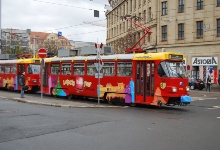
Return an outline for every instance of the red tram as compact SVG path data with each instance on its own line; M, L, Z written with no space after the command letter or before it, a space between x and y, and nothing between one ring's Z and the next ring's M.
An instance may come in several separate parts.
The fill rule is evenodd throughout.
M0 88L4 88L10 90L10 91L19 90L21 89L21 87L18 82L21 74L22 72L26 72L25 78L26 84L30 88L27 90L31 92L35 92L39 91L40 87L39 76L40 78L40 59L34 58L30 58L26 59L8 60L0 60Z
M105 56L101 56L103 64L100 64L100 73L103 77L100 80L100 98L109 102L110 103L121 102L129 104L138 104L155 105L159 106L164 105L185 105L190 103L191 99L188 95L189 88L188 85L188 79L186 76L185 68L183 65L183 55L178 53L170 52L161 52L159 53L148 53L126 54L118 54ZM44 82L42 91L43 93L58 96L65 96L70 98L74 95L98 98L98 83L96 62L96 56L74 56L76 57L57 58L57 57L45 59L45 67L43 77Z

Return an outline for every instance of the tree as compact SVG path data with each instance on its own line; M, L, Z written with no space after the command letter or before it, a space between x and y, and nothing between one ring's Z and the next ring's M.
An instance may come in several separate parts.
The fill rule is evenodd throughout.
M44 49L45 47L48 53L54 53L52 54L57 55L58 53L59 47L61 46L61 42L57 39L53 40L47 39L45 39L44 44Z

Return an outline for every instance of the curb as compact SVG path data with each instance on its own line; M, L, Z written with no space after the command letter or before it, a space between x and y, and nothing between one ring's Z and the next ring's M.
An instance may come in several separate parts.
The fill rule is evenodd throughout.
M40 105L49 106L58 107L75 108L127 108L131 106L114 106L110 105L102 106L104 105L84 104L83 103L77 104L71 104L73 105L65 104L57 104L45 102L41 102L29 100L20 98L10 97L11 98L0 96L0 98L10 100L19 102L23 103L27 103L31 104ZM214 98L209 98L205 96L203 97L192 97L192 101L203 100L214 99L218 99L220 98L212 97Z
M59 107L74 108L125 108L129 106L114 106L108 105L110 106L93 105L85 106L87 105L69 105L55 104L44 102L46 103L40 102L32 101L19 98L12 98L0 97L1 98L2 98L15 101L23 103L26 103L40 105L48 106Z

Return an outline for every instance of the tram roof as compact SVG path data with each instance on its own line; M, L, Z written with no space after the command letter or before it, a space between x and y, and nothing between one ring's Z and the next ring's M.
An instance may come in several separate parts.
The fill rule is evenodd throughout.
M120 60L127 60L131 59L132 60L135 55L136 54L117 54L117 59Z
M20 59L16 60L18 64L19 63L35 63L35 61L40 61L40 59L38 58L30 58L26 59Z
M156 53L139 53L135 54L135 55L133 59L134 60L164 60L169 59L178 60L182 60L183 58L183 54L178 53L174 52L160 52ZM175 59L175 56L182 56L180 57L176 57Z
M82 61L87 60L85 59L89 56L76 56L76 58L75 56L73 60L76 61L77 61L84 60Z
M157 53L139 53L125 54L121 54L105 55L101 55L101 59L104 60L154 60L169 59L170 55L174 56L177 55L181 56L183 54L172 52L161 52ZM47 58L46 57L45 62L62 62L69 61L67 62L78 61L86 61L98 59L96 55L92 55L90 56L82 56L68 57L64 57L60 58L60 57Z
M0 64L13 64L17 63L17 60L0 60Z
M101 58L103 60L132 60L135 54L116 54L112 55L102 55ZM87 60L93 60L97 59L97 56L89 56Z

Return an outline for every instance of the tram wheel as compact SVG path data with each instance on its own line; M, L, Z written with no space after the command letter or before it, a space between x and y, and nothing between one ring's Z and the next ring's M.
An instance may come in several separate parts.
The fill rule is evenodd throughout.
M53 88L51 90L51 95L55 97L57 96L55 95L56 93L56 89L54 88Z
M134 103L130 103L131 108L132 107L135 107L137 105Z
M73 95L72 97L72 94L68 95L67 98L68 100L72 99Z
M108 104L112 105L113 104L111 100L107 100Z
M107 99L108 104L113 105L116 103L112 100L114 99L109 99L108 101Z

